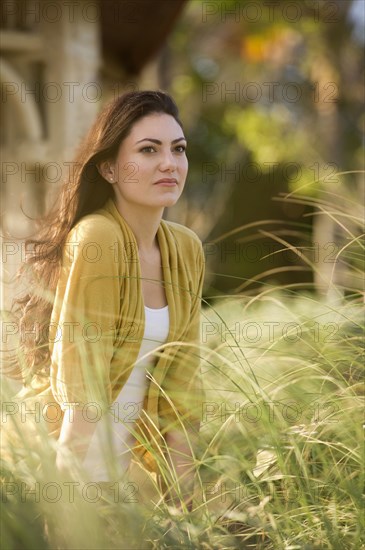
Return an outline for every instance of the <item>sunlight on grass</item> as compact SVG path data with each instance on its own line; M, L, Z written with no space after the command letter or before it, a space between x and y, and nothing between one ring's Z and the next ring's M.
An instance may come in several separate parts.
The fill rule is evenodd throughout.
M325 215L331 216L348 231L349 241L339 249L335 270L341 261L356 275L335 295L319 297L310 286L274 286L262 279L260 290L219 299L203 307L201 355L205 397L202 412L201 436L195 452L196 476L193 511L179 510L165 502L158 478L148 473L136 458L125 482L99 495L98 487L75 485L84 475L76 463L72 480L67 480L56 471L54 464L56 445L41 422L25 433L20 424L17 438L14 429L2 457L2 543L6 550L62 548L210 548L321 549L360 548L363 543L363 412L364 298L358 275L363 272L360 216L352 217L339 198L319 205L314 200L291 196L291 200L310 200ZM179 488L176 478L165 458L166 449L159 452L151 448L165 484ZM4 382L2 390L3 403L11 402L13 390ZM309 250L305 260L311 269L318 269ZM136 432L141 443L149 444Z

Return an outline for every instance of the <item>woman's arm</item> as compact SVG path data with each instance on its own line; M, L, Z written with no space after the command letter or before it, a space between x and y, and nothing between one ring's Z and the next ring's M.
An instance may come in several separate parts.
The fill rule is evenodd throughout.
M111 244L114 240L114 227L100 216L83 220L70 232L67 243L72 246L65 246L61 271L57 287L50 325L51 370L50 374L51 386L54 398L64 412L64 416L59 440L61 444L56 463L61 467L65 466L64 460L61 447L72 450L82 461L86 455L91 438L96 426L96 422L90 421L85 412L84 405L100 403L102 410L110 402L111 396L110 367L114 351L114 341L120 314L121 279L120 274L121 262L116 262ZM83 253L90 243L97 246L101 254L93 261L88 261L88 257Z
M86 455L91 439L96 427L96 423L88 421L85 417L83 411L70 408L65 411L60 434L58 442L69 450L82 462ZM67 469L64 455L61 450L57 453L56 466L61 472Z
M188 509L192 509L195 467L192 451L196 448L200 425L200 418L204 394L202 383L199 372L200 368L200 354L199 345L201 341L201 303L205 272L205 261L203 247L200 241L199 251L195 255L197 263L197 286L193 296L191 313L188 328L182 342L192 344L192 350L183 347L180 354L178 354L165 379L165 385L167 392L173 399L178 410L186 419L184 431L174 417L168 414L174 427L168 428L165 434L165 439L171 459L167 457L169 462L175 469L182 494L182 498ZM177 497L176 491L169 495L176 507L180 508L180 501Z

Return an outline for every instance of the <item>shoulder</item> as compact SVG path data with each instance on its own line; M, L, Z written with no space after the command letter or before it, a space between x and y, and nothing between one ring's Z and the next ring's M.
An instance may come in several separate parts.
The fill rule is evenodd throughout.
M191 229L179 223L170 221L164 220L164 222L179 243L183 247L192 248L192 247L198 251L198 250L202 249L202 242L198 235Z
M118 225L105 215L95 212L82 217L69 232L67 240L70 241L75 241L79 243L95 242L101 245L108 245L115 242L118 232Z
M82 269L91 268L95 270L108 267L117 270L120 263L114 259L119 256L120 231L118 234L118 227L106 216L95 212L82 217L72 228L67 235L64 246L62 257L62 262L63 266L80 265Z

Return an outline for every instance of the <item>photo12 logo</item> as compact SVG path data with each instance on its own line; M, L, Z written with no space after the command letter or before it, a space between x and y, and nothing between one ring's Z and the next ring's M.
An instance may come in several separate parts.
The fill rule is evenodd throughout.
M113 497L114 503L138 503L139 499L138 495L139 491L139 487L137 483L133 482L119 483L107 483L89 482L83 483L76 481L55 482L57 481L42 482L36 481L31 484L23 482L11 482L5 481L2 486L2 493L1 497L2 503L7 503L15 498L22 503L31 502L39 503L43 501L48 504L52 504L61 501L69 503L75 503L78 497L89 503L95 503L104 500L106 492Z
M278 22L295 23L300 22L304 18L315 22L336 23L340 20L341 15L339 6L337 2L322 0L302 0L280 2L268 0L258 1L247 1L225 2L203 1L201 4L201 22L207 24L233 22L237 24L248 23L257 23L261 21L273 23Z
M102 4L108 4L107 8L109 12L109 16L116 24L121 23L136 23L141 19L142 13L143 3L135 0L126 0L115 2L101 2L94 0L75 0L53 1L44 0L34 1L6 0L2 2L0 21L3 27L6 26L6 22L13 20L17 20L22 27L28 28L41 23L54 24L62 22L73 24L81 21L87 23L94 24L102 22L102 13L105 8Z
M220 82L203 82L201 90L202 103L206 103L212 98L218 99L222 103L254 103L259 102L264 99L265 102L272 103L280 101L291 103L298 103L308 90L308 85L302 86L295 82L287 82L284 84L277 81L263 82L248 81L250 82L232 81L228 82L222 81ZM316 81L310 85L313 103L336 103L339 93L337 82L330 82L320 83Z

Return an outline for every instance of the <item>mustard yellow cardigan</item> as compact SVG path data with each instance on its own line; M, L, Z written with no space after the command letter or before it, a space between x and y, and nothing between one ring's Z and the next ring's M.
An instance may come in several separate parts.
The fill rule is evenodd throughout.
M90 403L113 403L127 379L137 359L144 332L144 305L141 287L141 273L136 239L130 227L119 212L113 200L109 199L103 208L83 217L70 231L63 251L62 266L55 296L50 325L49 344L51 355L50 375L46 378L38 376L19 393L18 399L31 403L38 400L43 406L43 416L49 424L49 431L55 438L59 435L64 411L69 407L84 409L86 416L94 419L98 409ZM137 431L145 436L153 448L161 443L160 435L183 422L185 426L198 430L204 394L200 376L200 329L201 299L205 268L204 254L201 241L193 231L182 225L161 219L157 234L161 254L164 284L168 304L170 324L167 342L154 352L155 362ZM148 446L135 445L144 454ZM153 464L150 453L146 464ZM151 469L156 471L155 462Z

